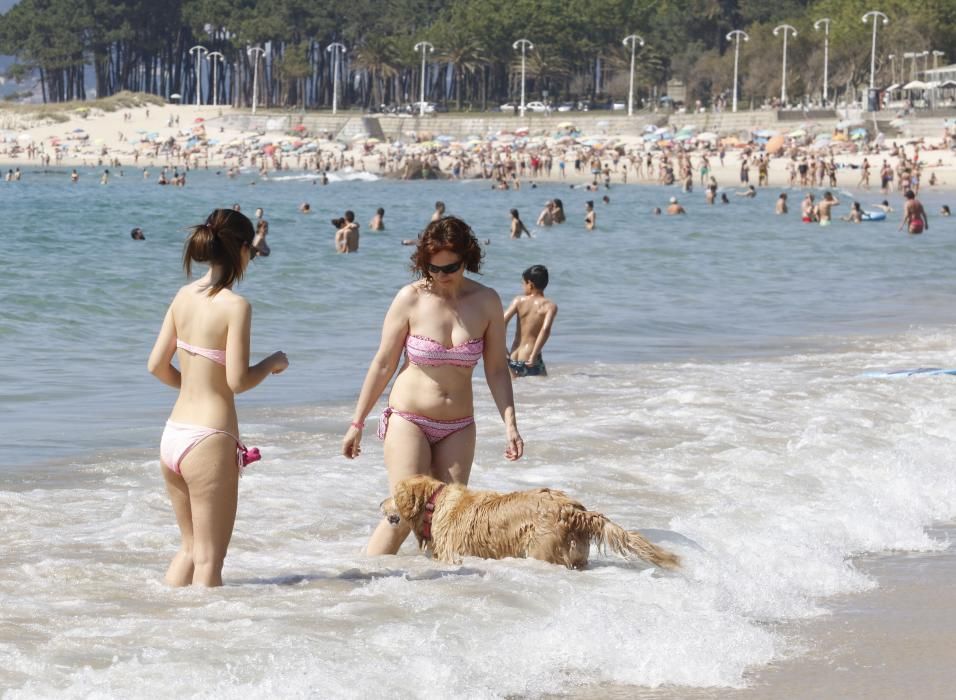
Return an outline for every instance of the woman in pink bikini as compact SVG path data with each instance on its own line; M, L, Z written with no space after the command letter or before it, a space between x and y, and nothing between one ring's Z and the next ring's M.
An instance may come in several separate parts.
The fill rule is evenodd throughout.
M162 436L160 448L161 467L182 536L181 546L164 578L172 586L198 585L221 586L221 571L235 520L240 468L259 458L257 449L248 450L240 440L234 394L254 388L270 374L280 373L289 365L285 353L277 352L249 367L251 308L246 300L232 291L256 253L252 245L255 232L248 218L235 210L216 209L203 224L194 228L186 243L183 264L188 276L193 262L209 264L209 271L200 279L181 288L168 309L148 363L149 371L164 383L180 391ZM178 349L179 369L170 364Z
M405 360L396 378L378 426L378 436L384 439L384 456L391 492L399 481L417 474L427 474L446 482L467 483L474 455L476 438L471 377L478 360L483 360L486 380L507 430L505 458L516 461L523 454L523 443L517 429L510 372L507 363L502 302L495 291L463 276L465 271L476 273L480 271L482 253L474 235L466 222L451 216L435 220L426 227L411 258L413 268L422 279L400 289L385 316L380 346L365 378L350 426L343 441L343 453L348 459L358 457L365 421L397 369L404 350ZM382 519L368 543L368 555L395 554L410 531L403 525L395 526Z

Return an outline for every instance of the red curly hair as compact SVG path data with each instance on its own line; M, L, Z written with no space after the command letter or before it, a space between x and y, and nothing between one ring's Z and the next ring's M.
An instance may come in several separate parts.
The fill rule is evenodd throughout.
M480 273L483 256L483 252L470 226L462 220L453 216L445 216L429 224L421 234L416 248L410 259L412 271L428 281L432 278L427 268L433 256L440 251L446 250L460 255L466 270L473 273Z

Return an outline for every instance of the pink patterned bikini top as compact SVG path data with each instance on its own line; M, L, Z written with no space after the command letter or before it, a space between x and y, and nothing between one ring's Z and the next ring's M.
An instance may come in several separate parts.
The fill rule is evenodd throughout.
M413 364L429 366L451 365L465 367L475 367L483 353L484 343L483 338L473 339L449 348L430 338L409 334L406 339L405 348L407 358Z
M223 366L226 364L226 354L225 350L209 349L191 345L177 338L177 347L186 351L191 354L204 357Z

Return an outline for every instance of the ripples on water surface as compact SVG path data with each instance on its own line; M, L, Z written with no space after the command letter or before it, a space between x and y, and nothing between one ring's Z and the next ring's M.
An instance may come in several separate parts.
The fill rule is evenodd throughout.
M956 515L951 377L871 378L864 371L912 366L956 366L952 333L954 226L935 217L922 239L897 234L895 223L819 228L771 215L773 194L712 209L690 194L687 219L653 218L647 213L671 194L659 188L613 188L610 205L598 205L599 234L579 227L588 193L550 185L499 194L478 183L341 182L322 188L300 178L255 185L194 172L185 191L146 184L130 171L101 188L91 170L72 188L64 175L34 174L0 189L9 225L0 335L7 359L0 371L0 434L10 456L0 471L0 660L0 685L8 697L157 695L416 696L436 685L451 697L531 696L591 683L740 685L745 669L794 652L779 623L818 614L823 597L873 586L844 560L862 551L935 548L922 526ZM407 549L397 558L371 560L359 555L386 487L379 443L370 437L358 463L335 456L391 294L410 278L400 238L414 237L439 198L489 239L484 279L507 299L519 291L520 271L532 263L548 264L560 315L546 354L552 378L517 383L518 417L529 454L518 464L504 463L501 425L483 383L478 390L479 443L473 484L503 490L554 485L682 554L685 574L672 577L598 553L587 572L570 572L536 562L466 560L461 566L439 566ZM145 361L166 305L181 281L179 261L185 226L232 202L267 208L273 256L255 264L240 289L254 302L253 354L282 348L293 366L239 400L244 434L265 456L241 482L241 505L223 591L169 590L159 582L177 539L156 456L161 427L175 396L145 372ZM334 255L329 219L352 207L364 225L378 205L386 207L386 234L364 233L359 256ZM530 225L546 198L562 197L571 223L516 242L507 240L509 207L516 206ZM146 230L145 244L127 238L133 225ZM317 211L308 217L295 212L303 200Z

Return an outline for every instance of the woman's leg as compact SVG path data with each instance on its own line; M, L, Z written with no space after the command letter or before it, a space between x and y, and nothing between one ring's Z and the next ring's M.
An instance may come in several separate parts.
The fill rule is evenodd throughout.
M432 476L447 483L459 483L467 485L469 478L474 456L476 441L476 426L472 424L467 427L450 435L436 444L432 449Z
M165 578L166 583L172 586L185 586L191 583L193 576L193 538L192 517L189 499L189 492L183 477L173 472L162 463L161 468L176 518L181 534L181 547L173 559L166 573Z
M192 581L193 585L222 586L221 571L231 537L236 515L238 491L238 472L235 440L229 435L215 434L206 438L192 449L181 462L180 467L188 490L192 515L194 571Z
M417 426L402 418L393 412L389 417L388 427L384 443L384 459L388 474L390 494L394 494L394 489L397 483L414 475L431 473L431 448L425 436ZM386 520L382 519L371 536L367 548L367 555L396 554L411 530L404 522L397 526L390 525Z

